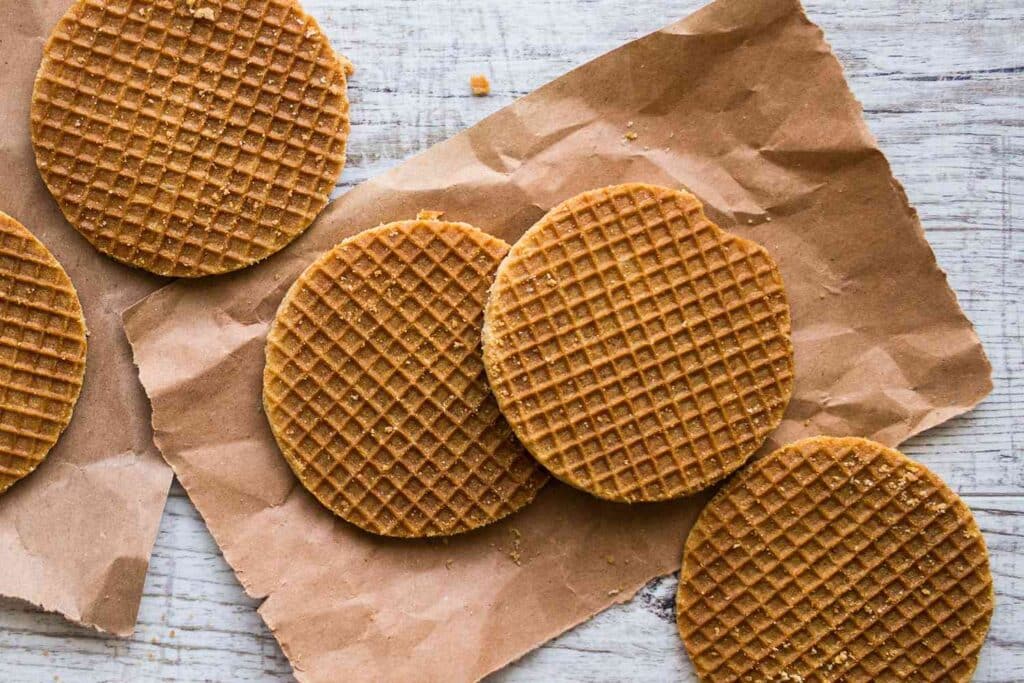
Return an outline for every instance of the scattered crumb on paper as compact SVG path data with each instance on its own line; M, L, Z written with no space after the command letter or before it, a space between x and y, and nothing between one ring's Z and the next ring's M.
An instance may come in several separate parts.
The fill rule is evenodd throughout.
M508 554L510 558L515 564L520 565L522 564L521 532L517 528L512 528L510 531L512 538L511 548Z

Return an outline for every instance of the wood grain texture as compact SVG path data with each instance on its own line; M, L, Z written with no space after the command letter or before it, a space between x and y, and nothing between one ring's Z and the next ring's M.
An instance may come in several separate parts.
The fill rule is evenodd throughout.
M1024 392L1020 371L1024 365L1024 236L1021 231L1024 196L1024 41L1020 40L1024 6L1019 0L806 0L810 16L821 25L843 64L868 121L922 217L929 238L966 312L975 323L993 363L995 390L976 410L911 440L902 449L941 474L972 506L989 545L997 594L995 618L975 680L987 682L1024 680ZM573 3L545 0L493 1L309 0L304 4L321 22L335 47L355 62L358 70L351 83L353 124L349 160L339 191L349 188L466 127L578 64L687 14L702 3L698 0L589 0ZM290 667L255 611L257 603L245 596L183 491L175 485L168 503L147 580L136 636L129 641L101 636L14 602L0 602L0 681L290 681ZM634 600L605 612L493 676L493 681L634 681L695 680L674 628L674 578L654 580ZM491 77L492 96L471 98L467 78L478 71Z

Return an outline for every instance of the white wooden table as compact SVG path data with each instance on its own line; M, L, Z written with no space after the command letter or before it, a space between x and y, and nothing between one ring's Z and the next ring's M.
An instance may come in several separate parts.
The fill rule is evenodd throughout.
M990 547L997 596L996 611L976 681L1024 681L1024 376L1024 322L1024 4L1019 0L805 0L811 17L822 26L844 65L868 120L922 217L930 240L965 310L978 328L994 367L995 391L977 410L912 440L903 449L940 473L972 506ZM306 8L320 20L335 47L358 65L351 87L353 130L341 192L466 127L576 65L687 14L703 0L321 0L306 0ZM0 681L289 681L290 667L237 582L180 486L173 486L149 570L136 634L131 640L102 636L13 601L0 601ZM639 681L696 680L675 633L673 606L675 580L670 577L651 582L631 603L609 610L494 676L501 681ZM489 74L493 89L490 98L470 97L467 77L478 72Z

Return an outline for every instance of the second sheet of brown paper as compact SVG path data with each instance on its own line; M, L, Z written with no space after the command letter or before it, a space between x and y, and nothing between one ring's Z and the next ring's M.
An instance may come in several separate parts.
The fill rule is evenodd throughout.
M249 594L266 599L260 610L302 680L468 680L483 676L635 591L652 577L677 570L686 534L704 496L663 504L629 506L605 503L553 481L527 509L484 530L445 541L414 542L373 537L329 514L299 485L276 448L260 404L265 333L286 288L318 254L357 231L432 208L454 220L467 221L512 242L553 204L586 189L632 180L689 188L705 202L709 215L725 228L765 245L780 264L792 304L798 384L784 422L766 448L811 434L857 434L893 444L973 407L990 390L989 366L972 327L957 305L910 205L866 126L834 56L796 0L720 0L688 18L585 65L336 201L301 239L265 264L225 278L175 283L150 296L125 314L126 329L152 406L155 440L193 500Z
M68 273L79 294L89 331L85 381L70 424L39 468L0 497L0 595L18 598L61 614L75 622L120 635L132 634L150 557L172 477L153 444L147 399L139 384L119 315L123 308L168 281L117 263L95 250L64 218L37 171L29 131L29 115L33 84L47 37L72 0L0 0L0 210L20 221L52 251Z

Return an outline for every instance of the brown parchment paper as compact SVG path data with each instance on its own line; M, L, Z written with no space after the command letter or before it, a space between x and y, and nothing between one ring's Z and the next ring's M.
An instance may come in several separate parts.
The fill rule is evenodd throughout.
M0 595L23 599L83 624L122 636L132 633L150 556L172 475L152 444L148 402L140 386L121 324L120 310L166 281L116 263L95 251L64 219L37 172L29 134L29 112L32 87L45 39L72 0L0 0L0 209L19 220L53 252L69 274L79 294L90 334L84 386L69 426L40 468L0 497Z
M793 306L797 388L784 423L769 446L812 434L859 434L893 444L970 408L990 390L989 364L930 250L917 218L869 131L820 30L807 19L796 0L720 0L690 17L585 65L337 200L306 235L264 265L224 278L172 284L125 312L126 329L152 405L155 437L249 594L266 599L260 610L302 680L468 680L483 676L615 602L626 600L651 577L677 570L684 538L703 499L631 506L602 502L553 482L530 507L499 524L443 543L388 540L370 536L335 518L302 489L277 451L260 406L264 337L279 301L297 274L319 253L356 231L433 208L513 241L553 204L582 190L631 179L691 188L725 228L764 244L779 261Z

